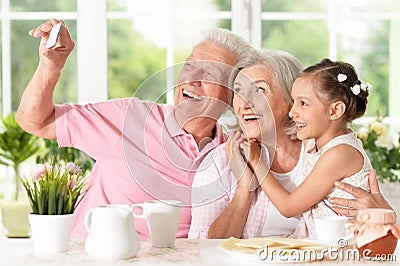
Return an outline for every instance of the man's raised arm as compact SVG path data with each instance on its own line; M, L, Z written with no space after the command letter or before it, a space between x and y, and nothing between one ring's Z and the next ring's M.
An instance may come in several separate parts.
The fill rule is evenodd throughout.
M36 38L41 37L39 48L39 64L33 76L24 91L16 115L16 119L19 125L25 130L30 133L40 137L52 139L56 138L55 117L55 108L52 100L54 89L60 77L63 68L68 57L75 45L67 29L63 23L61 29L57 43L53 48L46 48L47 41L52 27L61 21L52 19L29 31L30 35Z

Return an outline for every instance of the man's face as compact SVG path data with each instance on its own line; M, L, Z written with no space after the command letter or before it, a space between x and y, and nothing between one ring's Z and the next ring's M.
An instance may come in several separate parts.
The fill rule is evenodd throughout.
M178 84L175 93L175 106L180 115L184 114L187 120L198 117L213 117L217 119L229 105L230 98L232 94L228 87L228 78L233 66L236 62L236 57L224 49L209 42L203 42L196 46L186 61L178 76Z

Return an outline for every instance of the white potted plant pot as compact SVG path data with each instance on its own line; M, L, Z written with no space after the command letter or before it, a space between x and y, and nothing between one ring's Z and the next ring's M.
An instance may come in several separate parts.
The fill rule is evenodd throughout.
M30 213L29 216L29 221L31 225L31 236L33 243L34 251L37 253L55 253L62 252L67 250L69 246L69 240L72 227L73 218L73 214L53 215L44 215L34 214Z

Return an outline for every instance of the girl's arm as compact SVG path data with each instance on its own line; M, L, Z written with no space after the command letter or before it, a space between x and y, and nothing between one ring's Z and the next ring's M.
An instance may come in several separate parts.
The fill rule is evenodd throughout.
M250 151L249 162L255 173L264 192L284 217L291 217L301 213L320 201L324 197L329 193L334 186L334 182L357 172L363 167L363 157L359 151L352 147L347 145L339 145L331 149L322 155L317 162L311 172L299 187L291 193L285 190L273 176L269 171L269 167L259 160L260 148L258 144L250 143Z

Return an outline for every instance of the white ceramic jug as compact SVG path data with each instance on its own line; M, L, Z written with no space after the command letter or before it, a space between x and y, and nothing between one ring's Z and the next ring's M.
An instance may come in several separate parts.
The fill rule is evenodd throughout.
M111 259L120 259L134 257L138 252L140 248L140 242L136 230L132 210L128 205L111 204L109 205L103 205L91 209L86 213L85 222L85 227L88 232L88 236L85 243L86 252L91 256L98 258Z

